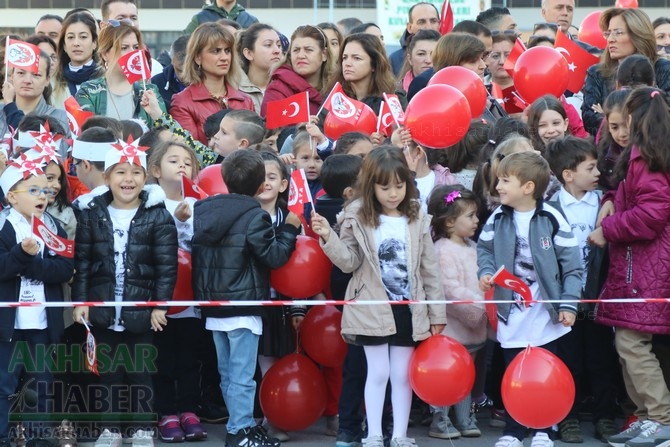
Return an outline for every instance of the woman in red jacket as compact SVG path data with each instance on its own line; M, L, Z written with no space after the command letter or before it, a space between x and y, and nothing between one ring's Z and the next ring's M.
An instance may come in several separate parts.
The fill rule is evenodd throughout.
M323 101L322 91L335 68L328 47L328 41L323 31L315 26L305 25L297 28L291 37L286 63L276 69L272 76L272 80L266 89L261 108L261 115L265 117L268 102L284 99L298 93L307 91L309 95L309 102L310 114L315 116Z
M191 85L173 97L170 112L173 118L199 141L206 145L207 141L203 128L206 120L209 116L222 109L246 109L254 112L253 100L247 95L237 90L239 79L238 66L235 60L235 40L233 35L220 24L214 22L202 23L194 32L189 39L183 70L183 80Z

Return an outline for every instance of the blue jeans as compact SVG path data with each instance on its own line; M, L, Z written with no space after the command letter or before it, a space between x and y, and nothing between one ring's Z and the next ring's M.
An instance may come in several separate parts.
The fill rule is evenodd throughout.
M256 385L254 378L255 373L259 340L260 336L253 334L249 329L241 328L226 332L220 331L212 331L217 356L219 373L221 381L220 385L225 403L229 413L229 420L227 424L227 432L233 434L242 429L255 426L256 422L253 416Z
M53 382L52 372L47 368L38 365L39 362L31 361L39 370L34 371L26 370L26 365L18 359L17 355L24 356L29 355L33 359L37 359L36 354L36 346L41 345L47 350L50 344L48 330L22 330L14 329L12 342L0 342L0 438L7 438L9 433L9 414L12 403L8 397L16 392L19 379L22 373L25 372L28 380L33 379L32 388L37 389L38 399L36 409L37 413L46 414L50 411L54 411L54 408L47 408L47 402L49 390ZM17 352L17 344L26 348L27 352L22 349ZM30 414L24 414L24 420L30 420ZM8 370L11 363L12 371ZM31 359L26 359L30 363Z

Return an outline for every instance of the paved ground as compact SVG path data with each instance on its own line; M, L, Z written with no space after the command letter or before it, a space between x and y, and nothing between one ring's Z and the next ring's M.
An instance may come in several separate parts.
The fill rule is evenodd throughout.
M479 424L484 436L477 438L464 438L453 440L443 440L431 438L427 436L428 427L414 426L409 429L409 436L415 438L419 447L445 447L449 446L460 447L477 447L481 446L492 447L500 435L500 429L488 427L488 420L481 420ZM323 435L325 424L323 417L313 426L303 431L295 433L290 433L291 439L281 445L308 447L335 446L335 438ZM225 425L217 425L207 424L208 432L208 440L200 442L187 444L182 447L222 447L225 437ZM603 447L607 445L595 439L592 434L593 430L592 424L585 422L582 424L585 440L584 444L565 444L557 441L555 446L592 447ZM89 447L93 444L79 443L81 447ZM526 438L525 445L530 446L530 440ZM164 445L160 441L156 441L155 445Z

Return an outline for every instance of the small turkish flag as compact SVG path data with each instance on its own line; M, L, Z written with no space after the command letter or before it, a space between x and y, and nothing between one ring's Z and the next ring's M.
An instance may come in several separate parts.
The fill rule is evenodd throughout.
M16 69L25 70L34 73L39 73L40 49L35 45L7 37L5 55L5 65Z
M588 68L593 65L599 63L599 58L582 48L559 30L556 36L555 44L554 48L561 53L568 63L569 73L569 81L567 90L573 93L579 92L584 84Z
M454 18L452 8L449 0L444 0L441 8L440 25L439 31L442 36L452 31L454 24Z
M82 317L82 321L86 329L86 368L94 374L99 376L99 372L97 366L97 356L96 351L97 343L86 321Z
M331 111L333 107L333 98L338 94L344 95L344 92L340 83L336 81L336 83L322 104L321 108Z
M208 197L208 194L201 190L198 186L194 184L192 180L187 177L183 175L181 176L182 182L182 193L184 198L189 197L195 198L196 200L200 200Z
M81 128L86 120L95 114L92 112L83 110L74 97L70 96L65 100L64 105L67 116L70 129L73 134L77 136L81 135Z
M527 49L521 40L518 37L512 49L503 66L504 69L513 77L514 73L514 69L516 62L520 56Z
M271 129L296 124L309 122L309 99L308 92L296 94L287 98L280 100L268 102L267 106L266 121L266 128Z
M307 181L304 169L298 169L293 171L291 175L289 190L288 210L299 216L302 216L304 212L304 204L313 202L312 201L311 193Z
M491 281L500 286L506 289L509 289L518 294L524 303L525 307L528 307L532 301L532 295L529 286L522 280L510 272L503 266L492 276Z
M148 64L143 50L139 49L121 56L118 60L118 63L121 67L125 76L130 84L133 84L134 82L151 78L151 71Z
M32 228L35 235L44 241L45 245L51 250L64 257L70 258L74 258L74 252L75 242L61 237L51 231L44 223L41 219L34 215L32 217Z

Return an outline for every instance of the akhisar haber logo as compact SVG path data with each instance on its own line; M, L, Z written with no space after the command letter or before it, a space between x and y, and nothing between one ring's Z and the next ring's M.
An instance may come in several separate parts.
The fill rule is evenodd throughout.
M49 230L42 224L38 224L38 230L40 237L44 240L45 244L53 250L59 253L66 251L66 245L61 241L53 236Z
M13 64L27 67L33 65L36 61L37 56L34 52L31 47L24 43L20 42L14 42L10 45L7 57L8 61Z
M337 92L333 95L332 102L332 107L331 112L335 114L339 118L344 119L352 117L356 112L356 108L349 98L341 92Z

